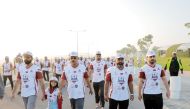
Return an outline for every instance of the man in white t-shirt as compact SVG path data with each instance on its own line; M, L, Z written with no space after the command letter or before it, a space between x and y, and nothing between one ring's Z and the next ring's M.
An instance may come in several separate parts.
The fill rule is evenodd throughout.
M12 90L13 88L13 81L12 72L14 68L12 63L9 61L9 57L7 55L5 58L5 63L4 61L2 68L3 66L3 76L4 84L6 87L6 83L7 79L9 79L11 86Z
M106 61L107 67L109 68L113 66L113 64L112 59L111 61L109 56Z
M142 67L140 72L139 75L139 85L138 94L138 98L141 102L142 97L143 98L145 109L162 109L163 107L163 101L161 89L161 80L162 80L166 89L167 90L166 95L169 99L170 95L170 92L168 84L164 70L163 70L161 65L157 64L156 63L156 53L153 51L148 51L146 55L146 58L147 64L146 64Z
M42 65L43 65L42 69L43 75L45 81L49 81L49 77L50 67L50 62L47 57L46 55L44 58L44 61Z
M13 99L15 96L16 92L19 87L20 84L21 86L21 97L23 98L24 106L25 104L25 109L35 109L36 99L37 99L38 87L38 81L41 87L42 93L42 99L44 99L45 95L45 85L43 79L42 73L37 67L37 66L32 63L33 57L32 53L30 52L26 52L23 54L24 60L25 65L23 65L19 67L19 71L18 73L16 82L12 92L11 98Z
M34 65L36 65L40 71L42 68L42 64L37 56L34 61Z
M104 97L104 82L105 74L107 69L107 65L101 58L101 52L99 51L96 52L96 57L95 61L92 62L90 66L90 73L92 76L92 80L94 89L95 95L96 108L102 107L101 108L103 109L105 104Z
M60 62L62 61L58 58L56 63L54 65L54 75L59 81L59 79L61 76L63 72L64 68L64 64Z
M104 97L107 102L109 99L109 109L128 109L129 101L129 99L133 101L134 97L133 86L133 79L132 75L127 67L125 67L124 62L124 55L122 54L117 54L116 59L116 65L112 67L111 67L107 70L105 84L104 93ZM109 91L109 96L108 93L108 89ZM110 85L110 89L109 87Z
M76 52L71 52L70 55L70 64L65 67L62 75L61 80L59 92L59 96L63 95L62 94L62 89L65 85L67 81L68 85L67 89L70 101L71 107L71 109L83 109L84 105L85 87L84 82L86 81L87 84L89 89L90 89L89 94L91 94L93 93L92 90L88 75L86 69L84 65L79 64L78 59L78 53Z
M23 65L24 65L23 60L21 55L18 55L16 58L16 62L14 66L15 70L16 73L14 74L18 73L19 72L19 68ZM21 90L19 90L18 95L22 94L21 93Z

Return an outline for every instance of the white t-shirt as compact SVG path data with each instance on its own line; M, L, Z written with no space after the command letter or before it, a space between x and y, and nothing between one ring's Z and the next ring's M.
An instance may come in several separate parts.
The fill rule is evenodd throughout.
M37 69L41 69L41 62L39 61L34 61L34 64L39 68Z
M106 61L107 67L109 68L113 66L113 62L109 60L110 61Z
M55 70L56 72L54 73L58 74L62 74L63 70L63 66L62 63L55 63Z
M12 75L11 66L12 65L9 61L9 63L4 63L3 66L3 71L4 69L3 75L6 76L11 76Z
M125 66L123 70L121 70L114 66L115 67L112 67L107 70L106 77L106 81L110 81L111 83L111 85L109 93L109 97L115 100L120 101L121 101L129 99L129 85L128 87L129 82L132 82L133 80L132 76L128 70L127 66L126 68Z
M80 65L80 63L77 68L74 68L70 65L69 65L64 68L64 72L61 78L64 80L67 80L68 84L68 85L67 89L70 100L72 97L73 99L84 98L85 92L84 78L88 78L88 73L87 75L86 69L84 65Z
M157 64L153 67L150 66L146 64L141 68L141 70L139 74L139 78L140 78L144 79L143 90L142 90L144 94L158 94L162 93L161 88L161 83L160 85L161 77L165 76L165 74L163 70L162 71L162 66L158 64Z
M96 61L96 60L92 62L90 66L90 67L93 71L92 83L93 82L98 82L103 81L105 77L105 73L104 70L107 69L107 65L106 65L105 61Z
M48 104L48 108L46 109L52 109L52 107L49 105L53 105L53 108L54 109L58 109L57 99L58 97L58 89L59 88L55 89L51 94L48 87L45 92L47 96Z
M16 63L15 68L16 68L16 72L19 72L19 67L26 64L22 63Z
M48 61L44 61L42 70L47 71L51 70L50 69L50 65L49 67L50 62L47 60Z
M26 66L27 65L23 65L19 67L18 79L21 79L21 96L23 97L27 97L33 95L37 95L38 89L37 79L42 78L41 72L39 71L37 66L36 65L32 65L31 67L27 69Z

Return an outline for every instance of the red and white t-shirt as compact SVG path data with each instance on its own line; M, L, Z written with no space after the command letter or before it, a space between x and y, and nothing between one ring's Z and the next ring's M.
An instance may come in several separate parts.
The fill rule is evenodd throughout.
M107 67L109 68L113 66L113 62L110 60L108 61L106 61Z
M96 61L96 60L92 62L90 66L90 69L94 71L93 72L92 82L98 82L103 81L105 77L105 73L104 70L107 69L107 64L103 61Z
M111 83L111 85L109 93L109 97L112 99L116 100L121 101L129 99L129 87L128 83L133 81L133 77L132 76L128 70L127 66L126 68L125 66L123 70L121 70L114 66L114 67L109 68L106 74L106 81L112 82Z
M39 68L37 69L41 69L41 62L36 60L35 59L34 64Z
M3 66L3 72L4 70L3 75L6 76L11 76L12 74L11 67L12 69L12 65L9 61L9 63L4 63Z
M73 99L84 98L85 92L84 78L88 78L88 75L86 71L86 67L83 65L79 64L78 67L74 68L70 65L69 65L64 68L64 71L61 78L63 79L61 80L67 80L68 84L68 85L67 89L70 100L72 97Z
M42 74L38 69L36 65L32 65L30 68L26 68L26 65L23 65L19 67L19 71L17 76L18 77L16 78L21 80L21 96L23 97L27 97L33 95L37 95L38 89L37 79L41 79L43 78Z
M42 70L47 71L51 70L50 69L50 63L47 59L47 61L44 61Z
M63 64L61 63L55 63L55 73L60 75L61 74L63 73Z
M163 69L162 71L162 66L158 64L157 64L153 67L150 66L146 64L141 68L141 70L139 74L139 78L140 78L144 79L143 90L142 90L144 94L158 94L162 93L161 91L160 80L161 82L161 77L164 77L165 75L165 73Z
M16 63L15 68L17 73L18 71L19 73L19 67L26 64L22 63Z

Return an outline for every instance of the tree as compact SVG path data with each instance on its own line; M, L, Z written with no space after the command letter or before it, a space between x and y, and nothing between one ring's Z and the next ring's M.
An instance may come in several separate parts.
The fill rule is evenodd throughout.
M141 51L146 53L150 47L153 42L152 43L153 36L150 34L148 35L143 38L138 40L137 44L139 47Z
M126 47L121 48L123 49L117 50L117 53L120 53L125 54L127 49Z
M117 53L127 54L134 53L132 54L136 53L137 50L135 46L130 44L127 44L127 47L123 47L122 49L118 50L117 49Z
M156 46L155 46L151 49L154 50L156 53L160 47Z
M130 44L127 44L127 48L126 52L127 54L134 53L132 54L136 53L137 50L135 46Z

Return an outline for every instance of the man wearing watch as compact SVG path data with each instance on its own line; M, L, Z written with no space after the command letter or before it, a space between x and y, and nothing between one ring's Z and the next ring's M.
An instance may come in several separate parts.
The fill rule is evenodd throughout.
M109 109L128 109L129 103L129 98L132 102L134 98L133 91L133 78L131 74L129 69L128 68L124 66L124 55L120 54L117 54L116 59L116 66L110 67L107 71L105 79L104 94L104 98L107 102L109 99ZM108 89L109 91L109 97L108 94ZM110 89L109 87L110 84Z

